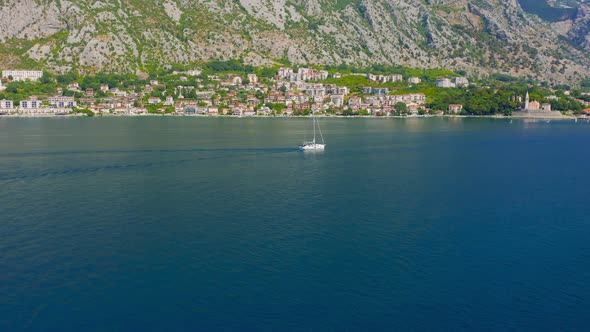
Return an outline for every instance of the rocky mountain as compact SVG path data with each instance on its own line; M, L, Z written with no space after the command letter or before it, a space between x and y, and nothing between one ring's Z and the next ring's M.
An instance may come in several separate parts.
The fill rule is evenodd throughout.
M571 20L572 24L571 27L567 33L567 36L574 42L578 45L589 51L590 51L590 5L583 5L579 7L579 8L575 17Z
M544 1L534 0L518 0L524 10L537 15L548 22L553 22L553 28L575 45L590 52L590 0L548 0Z
M242 59L246 64L267 65L278 63L307 64L348 64L361 66L376 63L428 68L446 68L466 71L473 75L484 75L495 72L539 78L551 82L572 82L588 76L590 72L590 57L587 51L588 14L583 9L579 17L570 19L570 23L549 23L524 11L517 0L196 0L0 0L0 62L5 67L42 67L58 72L73 70L88 72L103 70L133 72L146 71L171 64L193 64L208 60Z
M578 47L587 51L590 52L590 4L582 4L577 8L572 16L565 20L554 23L553 24L554 29Z

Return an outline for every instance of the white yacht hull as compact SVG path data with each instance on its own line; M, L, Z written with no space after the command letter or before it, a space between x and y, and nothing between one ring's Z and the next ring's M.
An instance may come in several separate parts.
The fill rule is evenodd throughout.
M300 150L324 150L325 146L325 144L321 144L314 143L310 144L306 144L299 146Z

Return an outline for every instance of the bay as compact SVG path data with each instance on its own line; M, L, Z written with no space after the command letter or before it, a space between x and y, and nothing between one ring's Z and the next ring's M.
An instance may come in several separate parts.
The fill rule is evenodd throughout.
M86 118L0 119L0 331L232 331L236 330L329 331L386 330L421 331L587 331L590 314L590 219L588 174L590 123L444 118L417 119L320 119L327 145L325 153L301 152L296 147L311 130L309 119L148 117L142 118Z

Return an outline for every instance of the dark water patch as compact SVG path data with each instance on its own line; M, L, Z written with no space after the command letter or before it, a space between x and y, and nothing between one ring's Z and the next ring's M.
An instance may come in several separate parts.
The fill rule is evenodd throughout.
M561 21L569 19L575 16L577 12L578 8L556 8L551 6L544 0L518 0L523 9L526 11L537 15L543 19L548 21L553 22Z
M136 170L157 167L163 167L178 166L182 164L204 161L210 161L223 159L244 158L251 156L262 156L267 155L300 152L298 149L288 148L267 148L265 149L182 149L174 150L170 149L164 150L149 150L133 151L130 153L146 153L150 154L154 153L197 152L204 152L213 153L210 155L187 159L160 160L161 156L155 155L144 156L144 158L151 158L155 161L149 161L138 163L119 164L83 167L60 169L41 170L32 172L29 170L25 170L13 172L0 172L0 181L27 180L52 176L79 175L109 171L117 171ZM75 154L76 155L81 154L78 152L70 152L62 154L61 153L54 156L59 156ZM110 154L110 152L99 152L101 153ZM130 152L119 152L126 154Z
M5 157L26 157L49 156L58 156L98 154L117 154L166 153L197 152L224 153L257 153L261 154L268 153L277 153L298 151L298 148L274 148L216 148L212 149L202 148L172 149L148 149L126 150L85 150L63 151L40 151L22 152L0 153L0 158Z

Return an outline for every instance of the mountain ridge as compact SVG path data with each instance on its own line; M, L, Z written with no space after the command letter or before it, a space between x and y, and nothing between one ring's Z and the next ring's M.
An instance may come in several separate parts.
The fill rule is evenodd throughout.
M213 60L243 59L245 63L260 66L282 63L329 65L345 64L354 65L383 64L422 68L445 68L465 71L474 76L503 73L517 76L539 78L554 83L577 81L590 75L590 58L586 51L587 15L567 24L553 25L523 11L518 1L480 0L471 1L459 0L231 0L145 0L112 0L92 1L70 0L9 0L0 2L0 61L14 67L42 67L55 72L77 71L82 72L112 71L121 72L139 72L174 64L192 64Z

